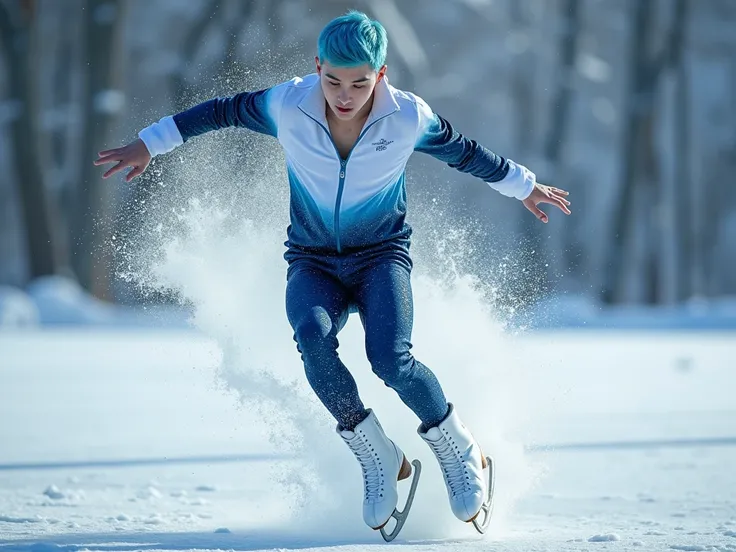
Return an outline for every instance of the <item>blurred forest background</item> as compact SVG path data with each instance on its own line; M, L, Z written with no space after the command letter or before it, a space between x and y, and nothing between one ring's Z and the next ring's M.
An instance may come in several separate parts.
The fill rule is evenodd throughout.
M570 190L573 201L573 217L552 213L549 225L542 225L518 203L425 156L414 156L410 166L410 192L424 182L458 217L488 221L487 247L495 251L512 250L519 241L537 252L535 260L555 293L579 293L601 304L672 305L736 295L736 199L730 179L736 168L736 4L734 0L287 0L0 0L0 284L22 287L44 274L72 275L95 296L126 303L136 298L115 276L109 245L122 211L140 216L147 194L167 192L150 188L150 179L126 186L121 179L101 180L102 168L91 165L99 150L127 143L146 125L209 97L263 87L312 72L317 34L327 21L353 7L381 20L389 32L389 77L394 86L416 92L467 136L533 169L540 181ZM155 160L163 172L171 156Z

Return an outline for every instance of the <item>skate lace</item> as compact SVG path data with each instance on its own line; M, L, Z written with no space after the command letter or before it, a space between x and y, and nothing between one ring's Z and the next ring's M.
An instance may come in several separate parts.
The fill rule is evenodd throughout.
M449 440L444 437L437 442L431 444L440 463L443 473L445 479L453 497L462 493L466 490L468 479L465 463L461 460L459 452Z
M375 499L381 496L383 492L382 475L382 468L373 454L373 450L368 443L359 438L355 438L350 443L351 448L356 456L362 468L365 491L365 500Z

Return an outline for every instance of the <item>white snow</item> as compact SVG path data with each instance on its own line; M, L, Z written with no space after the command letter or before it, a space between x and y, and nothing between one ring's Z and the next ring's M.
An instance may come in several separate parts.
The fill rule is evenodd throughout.
M42 493L51 499L56 500L65 498L65 495L60 491L56 485L51 485Z
M418 421L372 373L365 357L360 319L353 315L340 336L340 356L354 373L365 402L376 411L387 433L424 466L415 505L400 538L389 546L362 523L360 468L336 435L333 422L308 388L283 308L282 230L246 221L240 224L217 212L216 200L177 211L185 228L172 237L163 229L160 243L146 242L151 263L137 277L177 291L194 305L193 330L118 327L119 313L102 312L95 324L96 304L62 279L37 282L28 292L40 307L50 307L41 317L79 318L83 325L0 331L0 552L183 550L356 550L467 551L702 550L735 552L736 492L736 407L733 382L734 331L555 331L509 334L489 310L476 279L457 276L448 257L416 258L414 354L436 372L459 414L498 466L495 509L489 534L483 538L451 515L437 462L416 433Z
M214 342L194 332L73 331L0 332L0 551L80 548L121 552L140 550L210 550L330 549L343 551L385 546L360 520L359 470L333 439L330 420L315 417L311 431L325 438L304 457L247 460L247 455L278 453L267 432L255 431L262 413L220 386L217 372L223 354ZM733 335L601 334L561 332L503 338L516 345L504 350L502 338L493 337L499 358L515 364L495 385L512 395L503 403L516 423L494 413L493 405L459 398L469 424L499 454L498 499L490 534L484 539L451 517L433 459L415 438L415 422L382 390L374 387L364 364L356 361L360 386L383 415L389 432L426 465L414 511L396 545L407 550L582 550L613 545L651 550L736 550L736 479L731 468L736 460L736 446L697 445L697 439L734 437L735 416L730 383ZM319 494L338 491L339 509L321 510ZM523 452L522 444L570 444L567 448ZM658 439L676 440L694 439L693 445L656 447ZM685 353L692 359L691 369L682 371L676 361ZM451 380L452 370L435 363L441 378ZM330 473L313 468L313 462L328 462ZM625 437L641 446L616 446ZM544 351L544 358L532 357L532 351ZM451 299L462 305L462 292ZM586 449L575 445L601 445Z
M30 297L21 290L8 286L0 286L0 328L17 327L34 327L38 325L40 316L38 309Z

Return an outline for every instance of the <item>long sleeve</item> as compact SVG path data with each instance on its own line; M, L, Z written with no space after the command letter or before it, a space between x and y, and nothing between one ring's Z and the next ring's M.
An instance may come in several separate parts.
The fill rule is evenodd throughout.
M455 130L449 122L432 111L428 104L415 95L418 114L418 124L415 151L426 153L446 163L451 167L479 178L504 195L524 200L532 191L536 182L536 176L525 167L498 155L475 141L464 136Z
M215 130L230 127L244 127L259 133L276 137L278 130L278 116L283 95L283 84L279 86L254 92L243 92L230 97L215 98L199 104L187 110L172 116L168 116L142 130L139 134L152 156L166 153L181 145L190 138Z
M221 98L215 98L193 107L172 117L185 143L191 137L215 130L230 127L244 127L259 133L276 136L277 132L277 125L268 113L268 96L271 89L254 92L243 92L231 97Z

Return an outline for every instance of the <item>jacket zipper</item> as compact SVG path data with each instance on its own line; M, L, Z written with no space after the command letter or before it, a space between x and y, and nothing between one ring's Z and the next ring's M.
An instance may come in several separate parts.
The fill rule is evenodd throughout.
M339 254L342 251L340 238L339 225L340 220L339 216L344 187L347 164L353 152L363 137L372 126L395 112L395 110L375 120L362 131L353 145L346 159L343 160L335 143L328 129L319 121L307 113L300 107L299 109L322 128L327 134L334 148L340 163L340 169L338 187L335 206L334 221L334 227L336 242L336 249Z

